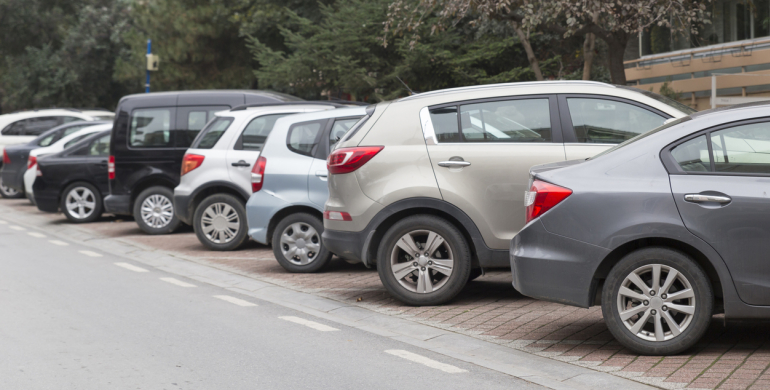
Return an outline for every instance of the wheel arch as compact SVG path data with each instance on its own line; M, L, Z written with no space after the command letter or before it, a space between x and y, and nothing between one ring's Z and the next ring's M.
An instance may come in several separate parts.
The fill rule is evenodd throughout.
M155 186L161 186L169 188L173 192L174 187L176 186L173 181L166 177L159 175L153 175L145 178L135 184L131 192L129 210L133 210L136 199L141 192L149 188Z
M295 204L281 209L272 216L268 224L267 231L267 237L268 245L272 245L272 236L277 225L287 216L298 213L307 213L316 216L323 224L323 212L317 208L312 206L300 204L298 205Z
M59 192L56 203L60 205L66 189L72 185L76 183L86 183L96 188L103 202L106 195L102 193L97 184L87 179L83 178L71 178L61 184Z
M243 190L230 182L226 181L212 181L198 188L191 194L188 206L188 211L187 215L192 219L198 206L203 200L212 195L219 194L228 194L233 196L242 201L244 207L250 196L250 194L246 194Z

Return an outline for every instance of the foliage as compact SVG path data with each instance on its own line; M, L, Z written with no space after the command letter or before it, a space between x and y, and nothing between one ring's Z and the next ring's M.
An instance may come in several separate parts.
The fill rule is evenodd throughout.
M682 94L682 93L674 90L670 85L672 80L670 76L666 81L662 84L658 93L661 95L674 100L679 100Z

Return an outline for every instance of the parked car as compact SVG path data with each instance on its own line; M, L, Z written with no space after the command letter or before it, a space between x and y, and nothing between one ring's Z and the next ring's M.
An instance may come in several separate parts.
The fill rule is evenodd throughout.
M36 168L37 161L42 158L49 155L55 154L73 145L94 133L101 132L105 130L112 130L112 122L95 126L86 127L64 137L52 144L48 146L32 150L29 154L27 166L27 169L23 176L25 192L32 202L34 203L33 183L35 182L37 169Z
M605 321L610 331L623 346L642 354L663 355L676 354L694 345L706 331L713 314L724 312L725 320L770 318L770 266L765 258L770 248L767 225L770 217L767 182L770 171L770 120L767 116L768 104L762 103L701 112L681 119L624 143L591 159L536 167L530 170L533 178L527 198L527 224L510 243L513 286L524 295L581 307L601 304Z
M24 195L24 185L23 176L26 171L28 160L29 152L34 149L51 145L63 137L68 135L85 127L92 126L97 124L112 123L103 121L75 121L61 125L47 131L25 144L6 146L3 151L3 163L0 169L0 194L4 197L20 197Z
M371 108L368 120L340 141L328 159L330 196L325 206L323 242L331 252L350 260L376 266L386 289L397 299L412 305L436 305L447 301L457 295L468 280L480 275L484 268L509 267L508 243L524 223L524 191L527 187L529 167L543 163L590 157L618 143L660 126L669 119L682 117L694 110L661 96L635 89L582 81L561 81L490 85L443 90L415 95Z
M256 170L261 167L259 158L266 140L277 120L288 115L299 113L333 109L340 105L333 103L305 102L289 102L276 105L260 105L250 108L238 108L217 113L197 137L183 159L180 184L174 189L174 210L178 219L193 226L199 241L212 250L235 250L248 239L245 204L258 184L254 181Z
M246 205L249 235L255 241L272 246L274 254L280 265L290 272L316 272L330 262L332 255L320 241L323 230L323 207L329 194L327 178L326 159L330 151L349 129L365 115L365 108L357 107L295 115L280 119L265 143L256 167L254 190Z
M91 134L63 151L38 160L36 169L37 177L33 185L33 191L36 205L41 211L52 212L62 211L69 221L79 223L96 221L103 213L103 198L108 192L107 163L111 133L110 128Z
M300 101L297 97L264 91L242 91L213 90L207 91L168 92L130 95L122 98L118 106L112 134L109 175L110 194L105 198L105 208L107 212L120 215L133 215L139 227L148 234L164 234L172 231L181 223L174 213L173 190L179 183L183 155L198 133L216 112L247 104L265 104Z

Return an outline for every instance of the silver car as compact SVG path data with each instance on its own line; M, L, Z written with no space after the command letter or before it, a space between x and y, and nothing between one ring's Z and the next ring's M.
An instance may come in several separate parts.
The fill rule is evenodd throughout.
M529 167L538 164L590 157L616 144L660 126L669 119L686 116L693 109L658 95L635 89L582 80L491 85L443 90L415 95L371 108L365 124L347 134L329 157L329 197L325 209L323 241L330 251L346 259L377 267L385 287L397 299L412 305L433 305L443 303L456 296L468 280L480 275L484 268L509 268L508 247L511 238L524 226L524 193L527 188Z
M328 195L326 159L331 149L348 130L365 115L365 108L342 108L333 110L294 115L279 119L265 144L258 162L257 176L260 184L246 204L246 211L250 237L258 242L272 245L276 259L289 272L316 272L330 262L332 255L321 242L323 207Z

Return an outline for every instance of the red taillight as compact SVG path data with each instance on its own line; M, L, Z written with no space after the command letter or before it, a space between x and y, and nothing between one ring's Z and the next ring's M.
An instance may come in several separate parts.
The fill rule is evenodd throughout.
M377 154L385 147L381 146L370 146L368 147L357 147L337 149L330 154L327 161L327 167L330 174L343 174L353 172L362 166Z
M345 212L337 211L330 211L326 210L328 211L324 211L324 219L339 221L352 221L352 218L349 213Z
M37 161L36 157L30 155L28 158L28 165L27 169L29 169L35 166Z
M252 170L251 175L252 190L254 193L260 191L263 185L264 181L264 174L266 166L266 158L261 156L260 156L256 162Z
M115 179L115 157L112 155L110 155L108 161L108 179L111 180Z
M529 191L527 191L525 196L526 216L526 223L540 216L561 202L572 194L572 190L545 182L535 179Z
M3 152L3 164L10 164L11 162L11 161L6 151L4 149Z
M181 176L183 176L188 173L197 168L201 165L205 158L205 156L193 154L185 154L182 161Z

